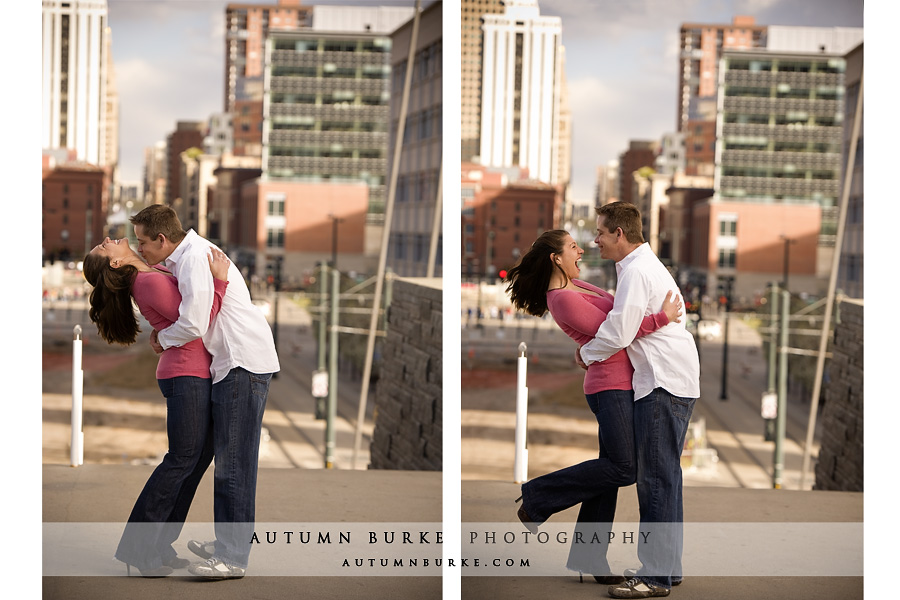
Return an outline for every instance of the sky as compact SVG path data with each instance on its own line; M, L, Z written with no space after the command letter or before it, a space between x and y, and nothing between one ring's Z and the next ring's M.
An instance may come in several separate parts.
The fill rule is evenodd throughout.
M630 140L658 140L665 134L676 130L679 34L682 23L693 22L718 24L731 23L735 15L751 15L760 25L863 27L863 0L628 0L538 0L542 15L560 16L562 23L562 40L566 54L566 73L573 124L573 200L584 203L592 201L597 167L617 158L628 146Z

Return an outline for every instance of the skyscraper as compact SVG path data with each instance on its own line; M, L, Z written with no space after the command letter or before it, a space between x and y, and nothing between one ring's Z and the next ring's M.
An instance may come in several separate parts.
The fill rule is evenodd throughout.
M112 51L112 39L111 30L107 26L105 40L106 47L105 54L106 69L105 102L105 139L102 146L103 152L100 158L100 165L112 167L113 171L116 172L119 159L119 98L116 85L115 72ZM116 174L112 178L117 179Z
M438 235L433 275L442 275L441 255L440 214L435 214L440 182L442 153L442 14L443 2L438 1L421 12L413 63L403 142L399 159L397 188L391 226L390 245L387 258L389 267L397 274L405 277L428 275L432 235ZM413 24L412 19L392 33L391 56L392 69L390 113L393 126L398 125L405 81ZM388 174L392 173L396 142L395 135L388 139ZM438 229L434 229L436 215L438 220Z
M234 154L260 156L262 148L262 130L263 78L266 38L270 29L294 29L310 26L312 7L300 6L300 0L278 0L277 4L259 4L241 3L229 4L226 8L225 59L225 82L224 111L233 115L234 136Z
M481 100L482 78L482 53L483 43L482 20L483 15L502 13L504 9L502 0L461 0L461 107L461 157L463 161L470 161L480 153Z
M44 0L42 11L42 121L41 142L43 149L64 148L76 151L78 160L105 167L109 158L107 132L107 48L107 0Z
M562 26L560 17L541 16L537 0L509 0L503 15L484 15L480 159L482 165L496 167L528 167L530 177L551 184L561 183L559 168L560 102L562 80L561 39Z
M846 167L842 176L851 178L850 188L837 284L848 296L855 298L863 298L864 268L864 204L863 181L864 168L863 159L863 126L859 131L852 173L846 173ZM842 163L847 166L857 107L859 103L859 94L862 83L864 50L861 44L848 53L846 57L845 83L846 87ZM844 179L841 186L846 185Z
M736 16L731 24L686 23L681 25L680 38L677 131L684 133L685 145L685 174L711 176L713 172L715 135L716 99L718 80L718 65L724 50L760 48L765 46L767 27L755 25L755 18L747 16Z

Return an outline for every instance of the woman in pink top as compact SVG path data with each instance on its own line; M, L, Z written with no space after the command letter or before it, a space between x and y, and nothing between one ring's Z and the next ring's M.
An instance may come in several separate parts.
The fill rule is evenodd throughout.
M116 552L116 558L130 566L135 565L145 577L166 576L175 568L186 568L190 561L178 557L172 545L179 536L198 485L213 456L212 438L206 434L210 430L211 356L199 338L183 346L166 349L160 357L157 369L158 384L167 402L168 451L145 485L134 506ZM132 300L153 328L160 330L172 324L178 317L181 298L175 278L167 270L148 266L129 246L126 240L111 241L108 237L85 257L83 271L85 278L93 287L90 297L90 319L97 325L100 336L109 343L129 345L135 342L140 331ZM223 252L213 249L209 259L215 290L211 319L218 313L226 289L229 261Z
M570 570L592 574L598 583L613 584L624 582L624 577L612 575L606 556L606 544L577 543L578 539L590 541L596 532L605 543L614 518L619 488L633 484L636 476L633 416L632 364L623 349L605 361L592 363L588 368L584 380L584 391L588 405L598 421L599 454L597 458L541 476L523 484L518 517L532 533L537 533L539 525L556 513L581 503L567 565ZM543 232L507 275L508 293L514 306L534 316L543 316L548 310L562 330L580 345L592 339L613 306L613 295L576 278L580 271L578 264L584 252L565 230ZM659 313L645 317L638 335L646 335L678 319L681 303L673 300L670 291Z

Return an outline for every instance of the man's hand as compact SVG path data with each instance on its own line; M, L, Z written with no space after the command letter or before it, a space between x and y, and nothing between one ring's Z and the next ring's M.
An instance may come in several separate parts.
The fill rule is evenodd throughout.
M159 344L158 339L158 331L154 329L150 335L150 344L156 354L160 354L164 351L163 347Z
M588 368L587 364L583 360L581 354L581 346L577 346L575 354L575 361L582 369L587 370Z

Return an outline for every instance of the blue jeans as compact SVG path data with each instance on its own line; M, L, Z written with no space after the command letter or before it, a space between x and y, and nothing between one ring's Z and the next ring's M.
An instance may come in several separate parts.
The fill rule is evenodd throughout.
M197 377L182 376L158 380L158 384L167 401L167 419L168 451L146 483L134 506L116 552L117 559L145 570L157 568L177 556L172 544L180 534L198 485L213 457L211 406L211 380Z
M212 385L212 416L215 457L214 480L215 556L228 564L247 568L255 519L255 501L262 420L272 374L256 374L239 367L231 370L224 379Z
M671 589L672 580L680 580L682 576L683 518L682 473L680 458L696 398L686 398L675 396L661 388L656 388L647 396L635 402L634 413L635 441L637 452L637 491L639 503L641 540L648 539L650 543L638 543L638 556L643 565L636 575L640 580Z
M531 519L537 523L542 523L553 514L581 503L567 563L567 569L599 575L610 574L610 569L606 558L607 538L615 515L618 489L635 483L635 454L633 418L634 403L632 390L610 390L586 395L587 402L598 423L599 457L536 478L522 485L523 506ZM604 543L590 543L595 532Z

